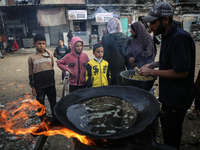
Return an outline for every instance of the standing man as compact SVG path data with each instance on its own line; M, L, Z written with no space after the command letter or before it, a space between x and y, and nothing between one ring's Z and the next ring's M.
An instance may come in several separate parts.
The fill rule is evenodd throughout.
M162 40L160 54L159 62L155 62L148 64L144 65L140 70L140 74L146 76L152 75L159 76L159 100L162 104L161 110L165 112L165 116L161 118L161 122L164 141L165 144L173 146L179 149L181 139L182 135L182 126L187 109L190 108L192 102L197 92L194 82L195 60L195 45L189 33L174 25L173 24L173 8L169 3L165 2L161 2L154 5L149 12L147 16L143 17L143 20L150 23L149 27L155 35L162 34ZM159 67L159 70L153 70L157 67Z
M68 45L69 47L69 42L70 44L73 36L72 31L71 29L67 35L68 39Z
M63 33L59 30L58 36L58 40L62 40L63 42Z

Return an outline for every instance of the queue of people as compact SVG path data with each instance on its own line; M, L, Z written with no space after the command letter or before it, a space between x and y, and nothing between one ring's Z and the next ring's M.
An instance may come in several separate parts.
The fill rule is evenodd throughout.
M100 44L95 44L93 47L93 51L94 59L90 60L87 54L83 52L84 44L83 40L78 37L72 37L70 50L64 45L62 40L59 40L59 45L54 52L54 56L58 59L57 64L60 69L64 72L69 72L69 89L70 93L76 90L101 86L114 85L121 85L122 83L120 75L120 72L127 69L132 70L137 66L140 70L139 71L140 75L147 76L153 75L159 77L159 100L161 104L161 109L164 113L164 116L160 118L162 129L164 143L179 149L182 135L182 125L186 114L192 103L193 99L196 97L195 104L196 107L188 117L191 119L195 119L199 114L199 98L195 96L199 93L196 85L199 85L199 75L194 85L195 57L195 45L192 38L187 32L173 24L173 8L168 2L161 2L154 5L147 16L143 17L144 21L149 22L149 28L155 36L161 34L162 38L159 61L155 63L155 45L154 40L148 32L144 25L140 22L136 22L131 25L131 37L128 37L122 33L122 28L119 19L115 18L110 19L107 25L107 34L104 35ZM33 94L40 103L44 105L44 98L46 94L50 103L53 116L54 117L53 108L56 104L55 74L53 69L54 63L53 53L45 48L46 42L44 35L38 34L34 38L34 44L36 47L36 52L29 57L29 79ZM44 115L41 119L43 120Z

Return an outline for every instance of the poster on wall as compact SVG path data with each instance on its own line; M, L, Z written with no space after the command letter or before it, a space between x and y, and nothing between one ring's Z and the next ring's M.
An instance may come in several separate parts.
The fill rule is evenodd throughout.
M97 13L95 14L96 22L108 22L112 17L113 19L113 13Z
M87 20L87 10L68 10L68 20Z

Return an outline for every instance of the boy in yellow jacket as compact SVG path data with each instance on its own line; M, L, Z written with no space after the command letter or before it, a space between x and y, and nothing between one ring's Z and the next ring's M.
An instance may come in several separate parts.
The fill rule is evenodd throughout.
M109 68L109 66L108 62L102 59L104 54L104 50L102 45L100 44L95 44L93 47L93 53L95 57L87 63L86 70L86 86L89 87L94 87L105 86L109 85L109 84L111 80L111 76Z

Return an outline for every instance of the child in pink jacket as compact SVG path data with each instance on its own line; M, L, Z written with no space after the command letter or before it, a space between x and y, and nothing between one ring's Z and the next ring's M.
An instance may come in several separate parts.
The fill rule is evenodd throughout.
M69 91L70 93L76 90L87 87L86 86L86 81L85 77L86 69L86 65L89 60L88 56L87 54L83 52L84 42L78 37L73 37L71 41L71 52L66 55L60 60L59 60L57 64L60 69L64 71L68 71L70 73L69 78Z

